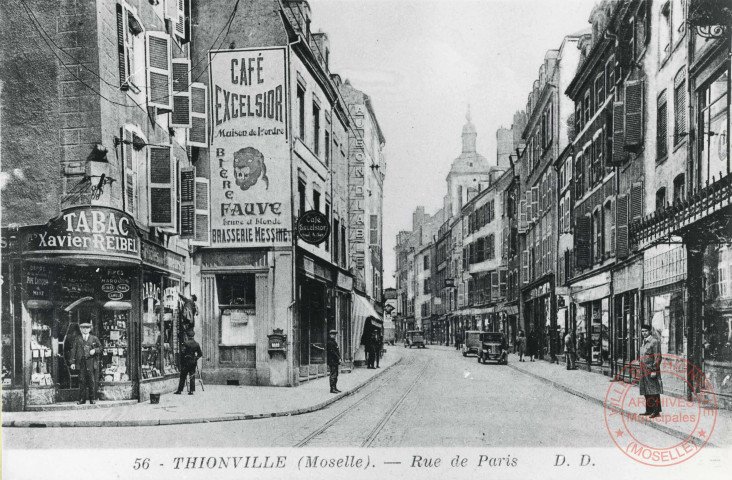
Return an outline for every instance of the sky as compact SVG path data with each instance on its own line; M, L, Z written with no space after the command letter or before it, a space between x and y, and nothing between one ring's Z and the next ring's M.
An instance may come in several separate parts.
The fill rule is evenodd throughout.
M412 211L421 204L430 215L440 209L447 190L446 178L453 160L461 153L461 134L468 106L477 132L477 150L493 165L496 161L495 131L502 126L510 127L514 113L525 108L528 96L547 50L559 48L564 36L589 27L588 20L594 0L309 0L312 16L312 30L326 32L330 42L330 69L370 96L381 128L386 139L385 152L387 165L384 192L384 287L394 287L396 234L402 230L411 230Z

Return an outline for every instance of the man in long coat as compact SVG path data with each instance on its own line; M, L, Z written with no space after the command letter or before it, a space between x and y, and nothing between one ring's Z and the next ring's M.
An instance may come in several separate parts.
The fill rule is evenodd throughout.
M192 329L186 333L187 338L183 344L183 350L181 360L179 384L177 389L174 394L181 394L185 384L187 375L189 378L189 395L195 394L195 373L197 369L197 365L198 359L202 357L202 351L199 343L194 339L195 333Z
M90 404L95 404L97 392L98 367L99 359L102 353L102 345L98 338L90 333L92 327L91 323L86 322L79 324L81 336L77 337L74 343L71 357L73 362L71 366L72 370L79 368L79 404L85 404L88 397Z
M660 367L662 359L661 352L661 346L659 340L651 334L651 326L645 323L641 328L641 334L643 338L643 342L640 349L640 377L639 384L640 394L645 396L646 411L642 415L649 415L649 418L654 418L659 416L661 412L661 403L660 396L663 392L663 388Z
M326 344L326 358L329 369L330 385L330 393L341 393L341 391L337 389L337 383L338 379L339 367L341 361L341 357L338 344L336 340L337 330L329 330L329 337Z

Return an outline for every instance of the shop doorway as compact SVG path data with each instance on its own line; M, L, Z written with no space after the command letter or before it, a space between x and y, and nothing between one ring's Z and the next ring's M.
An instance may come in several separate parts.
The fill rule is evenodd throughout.
M79 370L72 370L70 365L74 363L72 356L74 343L81 334L79 324L87 322L92 324L91 334L99 337L99 307L92 297L85 297L74 302L59 312L56 332L57 346L55 354L56 363L54 376L57 388L56 397L56 402L68 402L78 400L79 380L78 376Z

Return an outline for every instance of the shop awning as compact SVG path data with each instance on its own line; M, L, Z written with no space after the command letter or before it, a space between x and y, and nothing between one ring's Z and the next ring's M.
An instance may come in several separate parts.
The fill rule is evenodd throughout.
M504 307L504 311L505 311L507 315L514 315L518 314L518 306L514 305L509 305Z
M357 351L360 345L366 320L370 318L374 320L371 323L377 326L383 325L383 322L367 298L366 298L361 295L354 293L353 298L353 313L352 317L353 321L353 338L351 339L353 348L353 353Z

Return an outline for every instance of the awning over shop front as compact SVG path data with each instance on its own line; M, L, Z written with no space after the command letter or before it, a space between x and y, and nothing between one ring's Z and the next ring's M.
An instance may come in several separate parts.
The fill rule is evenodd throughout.
M371 324L379 328L383 328L383 321L377 313L367 298L366 298L361 295L354 293L353 297L353 335L352 342L353 352L357 351L360 345L366 321L368 318Z
M504 307L504 310L507 315L514 315L518 314L518 306L514 305L509 305Z

